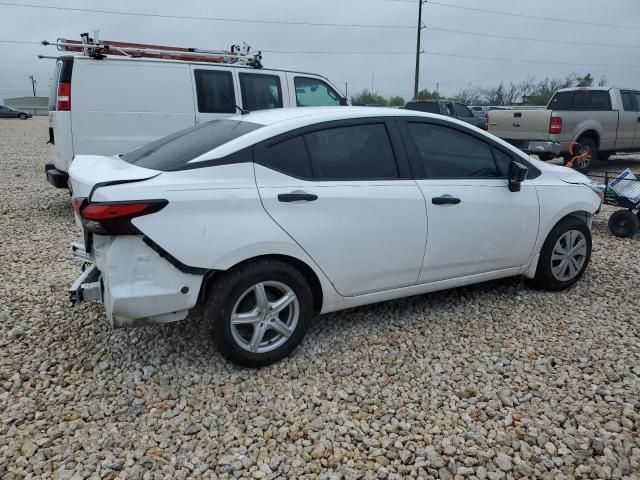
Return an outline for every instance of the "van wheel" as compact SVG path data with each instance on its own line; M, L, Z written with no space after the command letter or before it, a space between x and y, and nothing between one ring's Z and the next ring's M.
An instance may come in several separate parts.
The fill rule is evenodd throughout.
M632 212L628 210L617 210L609 217L608 225L610 232L615 236L622 238L627 238L636 234L640 229L640 218Z
M558 223L550 232L542 247L535 278L535 282L539 287L550 290L564 290L575 284L583 275L590 261L592 245L591 232L584 222L576 218L569 217Z
M27 119L27 115L24 113L20 113L19 116L20 119L25 120Z
M211 287L205 307L205 316L209 324L214 343L224 358L238 365L253 368L269 365L282 359L290 354L300 343L308 328L313 315L313 297L310 287L301 273L289 264L275 260L263 260L245 264L228 272Z

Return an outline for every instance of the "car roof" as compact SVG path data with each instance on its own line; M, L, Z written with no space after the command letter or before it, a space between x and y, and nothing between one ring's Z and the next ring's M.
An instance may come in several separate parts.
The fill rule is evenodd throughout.
M473 129L476 128L466 123L450 117L420 111L378 107L335 106L337 107L312 107L282 108L258 111L243 115L238 114L222 119L257 124L261 127L226 143L192 160L191 163L223 157L247 147L276 136L290 131L320 123L335 121L355 119L374 118L382 119L386 117L419 117L445 120L451 123Z

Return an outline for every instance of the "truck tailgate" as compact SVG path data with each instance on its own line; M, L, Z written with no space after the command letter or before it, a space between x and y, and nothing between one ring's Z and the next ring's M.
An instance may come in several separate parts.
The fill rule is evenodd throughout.
M549 123L552 111L545 109L538 110L495 110L489 112L488 131L493 134L503 139L526 140L547 140L549 137Z

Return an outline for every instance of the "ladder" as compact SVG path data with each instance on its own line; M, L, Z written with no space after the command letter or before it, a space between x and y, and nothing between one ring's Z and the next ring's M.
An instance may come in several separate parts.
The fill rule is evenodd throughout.
M209 50L193 48L186 48L169 46L112 41L99 41L97 30L91 38L88 33L81 34L81 40L71 40L60 38L55 42L41 41L42 45L49 46L56 46L59 51L78 52L97 59L101 59L109 55L125 56L135 58L145 58L168 59L186 61L245 65L255 68L262 68L262 55L260 51L251 54L249 45L245 44L241 47L233 44L229 50Z

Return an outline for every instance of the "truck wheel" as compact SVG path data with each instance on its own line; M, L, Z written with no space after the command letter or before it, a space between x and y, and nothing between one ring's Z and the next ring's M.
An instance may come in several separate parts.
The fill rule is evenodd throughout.
M576 161L573 168L580 169L587 169L599 160L597 146L594 140L588 137L584 137L580 139L577 142L583 145L589 150L591 154L585 158L581 160Z
M271 364L287 356L298 346L309 326L313 316L313 295L309 286L303 275L289 264L275 260L262 260L245 264L228 272L211 287L205 306L205 317L209 324L214 343L223 357L238 365L253 368Z
M636 234L640 229L640 219L632 212L628 210L616 210L610 217L608 223L609 229L613 235L622 238L627 238Z

